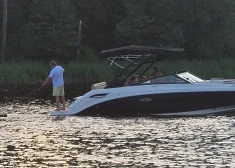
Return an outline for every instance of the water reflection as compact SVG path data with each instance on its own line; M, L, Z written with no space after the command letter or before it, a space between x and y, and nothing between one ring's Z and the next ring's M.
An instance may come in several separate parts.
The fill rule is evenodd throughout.
M29 110L27 110L23 107L18 109L19 114L13 113L6 118L1 120L0 125L1 130L0 157L0 164L4 167L8 166L23 167L107 167L198 167L235 167L235 144L234 117L183 118L173 119L130 118L124 119L93 118L91 117L51 117L47 114L39 114L42 112L50 110L50 106L44 109L40 106L34 106ZM35 113L31 110L35 107Z
M47 88L39 93L34 95L23 102L19 101L13 102L9 101L1 106L0 110L0 114L8 114L8 118L0 118L0 167L40 167L44 168L51 167L80 167L139 167L235 167L235 117L216 117L194 118L159 119L145 118L124 118L120 119L87 117L50 117L48 113L54 109L51 99L51 88ZM28 90L20 89L12 86L11 90L0 86L0 101L10 98L14 100L38 87L28 86ZM78 96L89 90L89 85L84 89L73 87L67 88L67 98L71 100L73 97ZM67 105L71 103L67 100Z

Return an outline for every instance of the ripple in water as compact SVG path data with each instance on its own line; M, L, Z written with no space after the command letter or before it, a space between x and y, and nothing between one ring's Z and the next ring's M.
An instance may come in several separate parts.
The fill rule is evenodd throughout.
M235 117L186 118L164 119L138 118L115 119L88 117L50 117L48 113L54 107L32 105L28 106L14 105L16 106L6 106L0 110L0 114L4 112L9 114L7 118L0 118L1 137L0 146L0 167L69 167L73 168L78 167L153 167L235 167L235 133L234 129L235 121Z

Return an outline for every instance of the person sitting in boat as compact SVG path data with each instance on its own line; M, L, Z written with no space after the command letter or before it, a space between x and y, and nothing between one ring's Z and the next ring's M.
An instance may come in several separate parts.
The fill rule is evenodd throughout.
M145 76L139 76L138 79L140 83L147 81L147 77Z
M125 81L124 86L128 86L138 84L139 82L136 75L133 74L130 78L128 78L126 82Z
M149 79L153 79L157 77L162 76L161 72L160 74L157 67L153 67L152 71L149 76Z

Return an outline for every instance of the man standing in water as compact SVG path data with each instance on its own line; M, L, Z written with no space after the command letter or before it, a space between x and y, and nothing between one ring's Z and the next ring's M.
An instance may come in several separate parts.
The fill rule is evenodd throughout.
M55 111L65 110L65 106L64 87L64 83L63 76L64 70L61 66L57 66L56 62L55 61L51 61L49 65L50 65L51 70L49 76L45 81L42 86L43 87L50 83L52 80L53 84L53 95L56 99L56 103L57 109ZM64 107L60 108L60 97L63 105L63 106Z

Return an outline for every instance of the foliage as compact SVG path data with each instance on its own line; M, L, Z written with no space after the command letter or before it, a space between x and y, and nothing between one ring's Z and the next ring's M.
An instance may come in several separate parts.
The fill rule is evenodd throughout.
M134 0L132 1L127 1L125 5L126 10L126 14L118 24L117 26L116 35L119 41L122 45L133 44L149 45L160 46L164 45L171 46L179 46L179 44L183 42L182 34L179 29L180 27L172 22L173 19L171 13L169 13L169 7L166 5L170 4L163 1L142 1Z
M86 46L82 46L81 49L81 54L80 59L81 61L90 62L96 61L98 57L97 58L97 54L95 50L91 48Z
M235 0L176 0L141 0L86 0L9 0L8 11L8 28L7 49L6 58L20 61L26 59L42 60L57 59L64 60L67 62L76 59L76 53L77 31L79 20L83 20L81 50L86 53L81 57L82 60L93 60L101 50L133 44L145 45L164 46L181 47L185 48L185 52L187 59L192 60L196 59L229 58L234 58L235 48L235 33L234 31L235 25L234 21L235 17ZM90 59L90 53L96 54ZM2 10L2 3L0 3L0 7Z
M192 61L190 62L185 60L171 61L164 61L157 63L157 67L162 74L166 74L178 71L184 70L188 70L206 79L215 78L235 78L235 69L234 65L235 63L235 59L224 59L217 61L206 60L200 61ZM33 62L29 61L25 62L16 62L13 61L0 65L0 83L18 84L27 83L42 83L47 77L50 71L48 63L42 62ZM66 64L62 64L58 63L58 65L61 65L65 70L64 78L66 83L93 82L110 81L121 70L115 66L109 66L109 64L105 62L83 63L71 62ZM151 69L146 73L149 74Z
M38 57L55 58L53 57L61 58L70 56L72 53L72 51L76 51L76 28L78 24L76 16L74 7L71 5L69 0L59 0L61 1L55 0L34 0L32 4L31 13L30 12L29 23L25 27L24 37L25 47L26 52L31 51L27 55L34 53Z
M177 0L179 1L171 0L165 1L159 0L151 1L143 1L133 0L131 1L126 1L125 7L126 9L126 15L117 25L116 36L122 44L149 44L157 46L162 45L184 47L187 55L188 59L203 58L210 58L224 56L228 56L233 57L233 52L235 48L230 44L235 38L235 34L232 30L233 26L235 2L231 0L226 1L214 0L197 0L199 1L191 0Z

